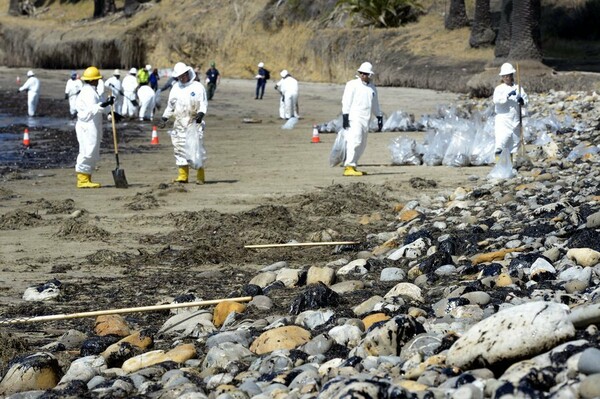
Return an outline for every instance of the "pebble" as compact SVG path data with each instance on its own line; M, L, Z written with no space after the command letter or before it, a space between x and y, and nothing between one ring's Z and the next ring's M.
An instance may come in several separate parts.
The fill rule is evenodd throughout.
M0 395L22 398L83 396L235 399L288 398L292 399L365 397L458 398L525 397L600 398L600 350L598 346L600 259L600 198L597 194L600 157L597 153L582 156L572 151L579 143L597 143L600 97L597 93L552 92L530 95L529 117L525 121L525 131L540 142L528 145L533 164L532 169L520 169L516 178L496 182L468 177L474 187L452 187L404 201L393 211L374 210L359 218L364 229L382 226L381 231L369 231L359 252L299 266L281 259L249 274L239 291L254 298L247 304L225 302L212 308L178 309L162 319L162 326L136 326L120 316L97 318L93 336L72 329L47 346L45 351L13 359L0 382ZM52 280L30 288L27 297L37 301L60 298L60 282ZM559 108L582 115L576 123L560 120L552 113ZM476 103L465 99L460 112L489 106L489 99ZM177 303L201 300L192 292L170 300ZM288 299L279 304L272 294L283 292ZM332 234L333 230L323 227L319 235ZM224 276L223 272L211 270L211 276ZM48 287L49 296L38 297Z

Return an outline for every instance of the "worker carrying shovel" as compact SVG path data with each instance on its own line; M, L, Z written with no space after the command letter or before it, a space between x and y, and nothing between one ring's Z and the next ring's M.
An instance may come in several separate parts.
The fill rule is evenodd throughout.
M501 153L507 150L510 155L516 153L520 141L521 123L521 107L528 105L528 97L522 87L515 83L514 75L516 71L510 63L504 63L501 67L499 75L503 82L494 89L493 100L495 107L495 150L496 164Z
M100 102L100 98L96 90L99 81L102 77L98 69L93 66L89 66L84 72L81 79L84 83L82 88L76 100L77 121L75 126L77 138L79 145L79 152L76 163L77 183L77 188L99 188L100 184L91 182L91 174L95 169L96 165L100 158L100 145L102 138L102 125L103 119L102 115L105 108L114 104L114 97L110 96L107 101Z

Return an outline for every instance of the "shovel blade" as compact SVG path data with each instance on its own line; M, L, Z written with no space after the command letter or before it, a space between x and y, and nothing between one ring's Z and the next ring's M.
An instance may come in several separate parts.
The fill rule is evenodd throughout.
M128 188L128 183L125 176L125 171L122 169L116 168L118 169L113 170L112 173L116 188Z

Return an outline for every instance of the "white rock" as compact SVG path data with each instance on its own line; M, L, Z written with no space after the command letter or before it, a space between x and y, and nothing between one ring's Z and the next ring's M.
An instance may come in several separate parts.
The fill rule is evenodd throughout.
M398 249L394 250L387 258L391 260L397 260L404 257L410 259L415 259L419 257L425 253L427 249L431 244L430 239L422 237L409 244L403 246Z
M335 314L334 310L328 309L323 310L308 310L301 313L296 317L295 323L302 326L312 330L328 322Z
M368 271L365 266L368 262L364 259L357 259L344 266L339 269L336 274L339 276L354 275L360 276L364 275L368 273Z
M107 368L106 360L101 356L94 356L87 356L74 360L69 367L69 369L59 382L59 386L73 380L81 380L86 383L99 374Z
M402 282L398 284L385 294L384 298L397 297L402 297L414 301L419 302L423 302L422 290L414 284L405 282Z
M549 302L531 302L503 310L481 321L472 327L452 345L447 354L447 364L465 369L481 366L485 367L502 361L534 355L550 348L574 335L575 329L572 323L568 320L569 310L568 306L561 304Z
M600 262L600 252L594 250L589 248L573 248L568 250L567 255L568 258L575 261L579 265L586 267L590 267L594 266Z
M387 267L382 270L380 276L380 281L401 281L405 279L406 277L406 273L403 269L395 267Z
M334 339L336 343L351 348L355 347L359 342L362 336L362 332L360 328L356 326L352 325L344 325L340 326L337 326L330 329L328 334Z

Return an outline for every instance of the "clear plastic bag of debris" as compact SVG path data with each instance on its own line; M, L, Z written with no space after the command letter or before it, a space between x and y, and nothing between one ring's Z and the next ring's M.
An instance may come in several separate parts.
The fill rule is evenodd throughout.
M281 129L284 129L289 130L293 129L298 122L298 118L294 117L291 117L293 118L288 119L284 125L282 125Z
M386 132L397 131L415 131L419 130L414 120L414 116L404 112L398 110L393 112L390 117L384 120L382 131Z
M423 155L423 162L429 166L434 166L441 165L449 143L453 134L445 129L436 129L435 131L431 131L426 135L425 152Z
M197 169L202 168L206 160L206 152L203 143L203 136L205 124L203 120L201 124L194 122L188 126L186 133L186 142L185 146L186 156L188 163L192 168Z
M329 159L331 167L334 167L344 162L346 154L346 145L345 134L346 130L341 128L338 132L331 151Z
M446 166L462 167L470 165L470 156L474 133L472 130L468 129L468 125L464 125L460 127L460 129L453 132L450 142L442 160L442 164Z
M510 152L508 150L504 150L500 155L497 163L492 170L488 173L488 179L508 179L512 178L516 176L516 170L513 169Z
M421 165L422 163L421 154L419 153L416 140L401 136L393 139L388 147L391 150L392 164L397 165Z

